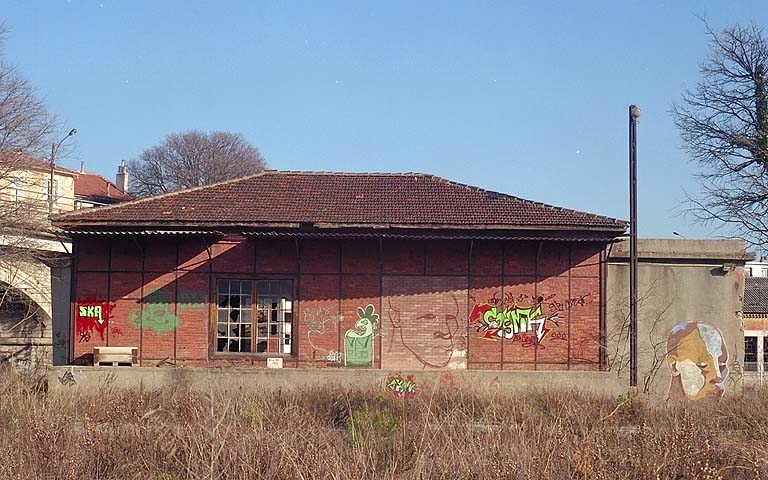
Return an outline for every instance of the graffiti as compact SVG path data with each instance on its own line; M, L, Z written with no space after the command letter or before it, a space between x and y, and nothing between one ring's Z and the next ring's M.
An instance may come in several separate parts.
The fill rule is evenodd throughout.
M180 319L174 312L172 295L162 290L158 289L145 296L142 301L143 306L132 310L129 314L129 322L132 327L153 330L158 334L169 332L177 329L180 323ZM178 291L176 307L179 313L188 310L199 310L207 308L207 293L203 291Z
M330 351L329 351L326 357L326 361L333 363L340 363L343 361L344 357L342 353L338 351L332 350Z
M104 333L108 325L110 305L106 303L91 302L76 303L75 312L75 316L76 334L80 336L80 342L86 342L90 341L94 330L98 333L102 341L104 340Z
M416 322L422 326L421 331L415 335L405 335L402 327L403 323L401 310L393 306L392 301L389 301L388 317L393 332L390 336L388 352L392 352L395 344L395 336L399 339L400 344L410 353L426 368L443 368L456 363L456 359L466 355L466 335L465 322L459 320L459 305L457 297L451 294L453 308L448 313L438 314L429 312L416 316Z
M153 330L158 334L175 330L179 324L179 319L172 310L171 296L167 293L161 290L157 290L144 297L143 301L143 310L141 307L133 310L129 313L129 324L135 328L143 328Z
M343 316L339 314L332 315L330 308L318 308L312 309L308 308L304 310L304 320L307 326L307 340L313 351L313 359L316 352L327 353L327 360L339 363L342 360L331 360L334 356L331 355L332 352L338 353L338 352L317 346L313 341L313 337L323 336L327 333L326 329L328 325L332 325L334 334L333 338L337 338L339 326L343 320Z
M536 307L521 307L516 304L511 307L507 307L502 310L490 304L475 305L470 315L470 323L478 323L477 329L484 332L483 338L496 339L496 337L508 339L514 339L516 334L533 331L535 326L536 341L540 343L550 330L546 325L547 320L552 320L555 316L543 316L541 305L544 297L538 297Z
M591 294L588 293L577 297L570 298L563 301L560 301L552 299L548 305L550 311L554 312L561 311L565 311L577 306L584 306L590 303L593 303L593 299L589 298ZM548 297L545 301L550 299Z
M69 340L67 338L63 337L62 332L57 332L54 334L53 347L63 347L68 345L69 344Z
M378 325L379 315L375 312L374 305L370 304L363 308L361 307L356 310L359 318L355 325L355 329L347 330L344 337L345 345L344 359L346 367L372 367L374 355L374 331Z
M69 387L70 387L76 384L76 381L72 372L70 371L66 371L62 376L58 377L57 377L59 382L63 385Z
M204 291L179 291L177 301L179 313L186 310L205 309L207 305L207 293Z
M725 388L725 382L729 373L728 364L728 352L721 332L717 328L704 323L691 322L679 324L672 328L667 338L666 360L671 372L671 379L668 400L673 401L699 400L706 398L718 398L723 396Z
M568 340L568 336L566 333L562 332L554 332L549 338L552 340L561 340L566 341Z
M407 399L411 398L417 394L417 386L412 374L404 377L400 374L388 377L386 381L386 386L389 392L395 396Z
M118 327L114 326L110 329L110 333L113 335L118 336L122 336L123 334L122 330Z

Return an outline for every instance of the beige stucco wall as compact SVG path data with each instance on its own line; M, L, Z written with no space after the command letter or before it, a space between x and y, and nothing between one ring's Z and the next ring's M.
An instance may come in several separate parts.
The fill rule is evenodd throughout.
M711 325L720 331L728 352L728 374L725 380L725 395L737 392L743 384L742 370L744 342L741 314L744 289L744 261L749 258L742 241L712 240L665 240L643 239L638 242L639 263L638 274L638 391L666 399L672 378L671 370L666 360L668 335L674 326L689 322L697 322ZM607 357L609 370L623 378L629 378L628 332L629 318L629 246L627 240L611 246L607 271Z

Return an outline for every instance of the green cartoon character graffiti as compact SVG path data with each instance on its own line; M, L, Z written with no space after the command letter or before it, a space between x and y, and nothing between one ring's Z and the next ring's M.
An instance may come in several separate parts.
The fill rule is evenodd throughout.
M368 368L373 367L373 359L375 331L378 324L379 316L375 311L374 306L371 303L364 308L358 308L357 312L359 319L355 325L355 329L348 330L345 334L345 366L352 367Z

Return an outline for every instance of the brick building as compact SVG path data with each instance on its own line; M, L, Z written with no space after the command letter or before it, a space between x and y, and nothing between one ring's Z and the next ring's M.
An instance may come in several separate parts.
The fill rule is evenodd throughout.
M423 174L365 174L278 172L270 171L241 179L102 208L59 215L53 221L73 238L71 360L87 363L95 345L136 346L143 365L162 363L220 365L231 364L267 365L267 358L281 358L283 367L351 367L397 369L444 368L483 369L598 370L604 361L606 245L625 231L627 222L525 200Z

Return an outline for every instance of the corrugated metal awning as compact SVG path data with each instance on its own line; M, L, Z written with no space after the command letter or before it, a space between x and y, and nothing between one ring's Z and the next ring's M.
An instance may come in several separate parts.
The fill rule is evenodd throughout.
M140 235L144 235L148 236L153 235L162 235L166 236L177 235L223 235L223 232L219 231L201 230L100 230L78 229L67 230L68 234L86 235L103 235L107 236Z
M446 240L507 240L560 241L599 242L608 242L613 240L617 235L595 232L542 232L538 234L528 233L495 233L479 231L475 232L380 232L329 232L271 231L246 231L242 234L249 237L293 237L302 238L357 239L376 239L380 238L399 239Z

